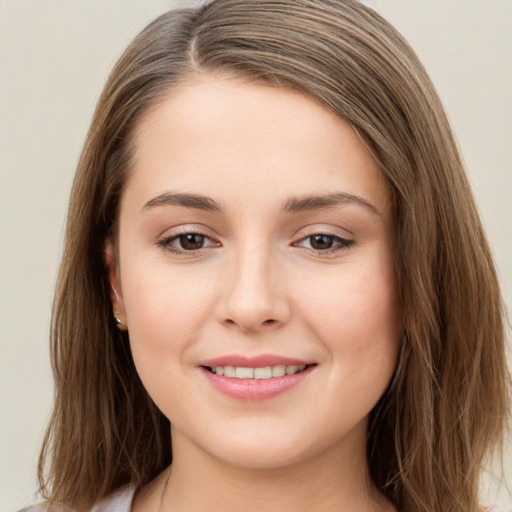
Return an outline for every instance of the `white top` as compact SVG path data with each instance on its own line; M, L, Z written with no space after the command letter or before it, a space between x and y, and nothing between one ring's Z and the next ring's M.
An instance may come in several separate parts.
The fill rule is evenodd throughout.
M93 506L90 512L130 512L131 506L133 500L135 488L128 485L122 487ZM50 512L44 504L39 504L21 510L18 512ZM512 505L510 506L493 506L483 509L487 512L512 512ZM50 511L53 512L65 512L64 508L59 511Z
M90 512L130 512L132 501L134 496L135 488L129 485L121 487L111 494L106 497L102 500L94 505ZM54 507L50 509L46 503L26 507L18 512L70 512L68 508L63 507L59 508Z
M132 502L134 495L135 488L128 485L123 487L122 487L99 502L94 506L91 512L130 512Z

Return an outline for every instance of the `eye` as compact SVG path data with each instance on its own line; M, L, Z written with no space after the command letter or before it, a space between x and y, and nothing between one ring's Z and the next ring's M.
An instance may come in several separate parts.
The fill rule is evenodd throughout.
M205 243L206 237L200 234L196 233L187 233L189 234L180 235L172 241L175 242L180 246L180 248L188 251L191 250L197 250L202 248Z
M207 236L197 232L187 232L168 237L158 241L158 245L171 252L178 253L194 252L209 247L215 246L219 245Z
M316 233L303 238L298 242L294 244L294 245L303 247L321 253L329 253L348 248L355 242L333 234L325 233Z

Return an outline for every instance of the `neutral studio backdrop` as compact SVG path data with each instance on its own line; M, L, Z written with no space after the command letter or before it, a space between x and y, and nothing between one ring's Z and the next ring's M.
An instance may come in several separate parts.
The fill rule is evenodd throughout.
M108 72L126 45L145 24L175 3L169 0L0 0L0 511L14 511L33 501L37 457L52 399L52 386L47 341L53 287L57 270L69 190L80 151L93 110ZM496 259L506 300L512 309L512 0L370 0L365 2L389 19L408 39L423 61L437 86L457 135ZM504 484L488 476L485 485L488 500L512 504L512 497ZM509 441L505 458L505 474L512 487L512 449Z

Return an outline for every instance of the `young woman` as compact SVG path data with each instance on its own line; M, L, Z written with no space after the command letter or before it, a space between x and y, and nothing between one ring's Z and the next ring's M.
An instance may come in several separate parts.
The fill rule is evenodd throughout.
M51 339L57 398L40 459L40 487L50 507L143 512L219 510L477 512L479 474L486 456L499 446L508 412L509 379L505 361L503 309L493 263L447 119L428 76L403 38L375 12L352 0L215 0L201 6L172 11L155 20L131 44L113 70L98 105L78 168L72 193L63 259L55 299Z

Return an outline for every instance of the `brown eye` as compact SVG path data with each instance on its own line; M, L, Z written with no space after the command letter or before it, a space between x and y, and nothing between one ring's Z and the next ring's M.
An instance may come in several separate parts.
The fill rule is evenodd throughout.
M319 250L324 250L332 248L334 241L334 237L329 235L321 234L317 234L319 235L314 235L309 237L310 241L310 245L312 249Z
M205 238L204 236L196 233L187 233L189 234L180 235L177 240L182 249L185 250L191 251L200 249L204 246Z
M305 237L293 245L305 248L315 252L320 255L325 255L346 249L353 245L354 241L333 234L325 233L317 233Z
M193 255L197 252L201 252L204 250L220 246L219 242L212 240L209 236L193 231L186 232L167 237L157 241L157 246L158 246L172 253L184 255L186 254Z

